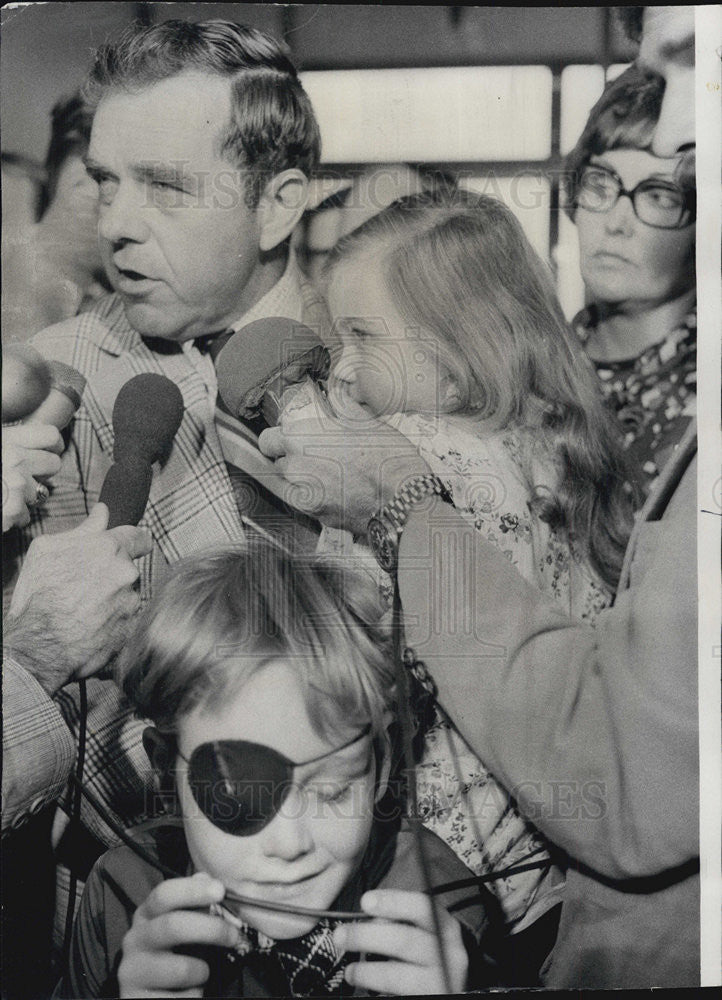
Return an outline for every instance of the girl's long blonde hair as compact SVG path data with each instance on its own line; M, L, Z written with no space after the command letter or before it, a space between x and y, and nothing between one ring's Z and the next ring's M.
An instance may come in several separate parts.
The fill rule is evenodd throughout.
M453 359L453 372L461 394L460 412L471 412L490 430L510 428L531 432L532 447L525 470L533 493L532 510L553 527L565 529L575 554L587 558L602 580L612 588L616 586L631 525L632 507L625 485L629 478L616 428L603 406L594 373L565 320L553 288L549 272L532 249L513 213L497 199L461 191L437 191L402 198L340 241L330 256L328 267L367 253L379 260L390 291L402 315L437 336L446 354ZM551 492L534 487L534 455L556 469L556 484Z

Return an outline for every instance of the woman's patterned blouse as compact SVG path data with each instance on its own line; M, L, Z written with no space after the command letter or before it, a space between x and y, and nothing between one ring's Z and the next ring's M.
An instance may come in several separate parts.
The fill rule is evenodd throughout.
M638 474L639 485L646 495L696 413L696 311L692 310L680 325L636 357L615 362L593 361L605 401L621 425L625 447ZM596 308L592 305L581 311L572 322L583 346L587 349L596 328L598 317Z

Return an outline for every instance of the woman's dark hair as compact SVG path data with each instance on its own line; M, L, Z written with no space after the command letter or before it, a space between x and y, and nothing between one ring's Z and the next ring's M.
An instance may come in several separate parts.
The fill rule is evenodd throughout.
M570 217L574 216L576 195L581 174L592 158L613 149L626 148L650 150L654 133L661 110L665 86L663 78L656 74L642 70L633 65L616 79L607 84L601 97L592 109L584 129L576 145L565 160L564 181L566 199L565 208Z

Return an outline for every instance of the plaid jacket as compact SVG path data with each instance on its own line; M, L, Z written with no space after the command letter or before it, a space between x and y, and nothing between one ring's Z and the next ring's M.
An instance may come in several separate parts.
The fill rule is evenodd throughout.
M166 566L201 549L243 538L243 528L215 426L216 381L212 361L188 343L182 350L174 344L149 344L128 324L119 297L108 294L89 311L40 332L31 342L43 355L69 364L87 378L82 404L77 413L60 472L54 477L52 494L46 506L35 510L29 527L15 536L21 544L6 554L16 562L3 579L6 591L12 587L21 558L33 535L66 531L82 521L98 498L106 474L112 463L113 442L112 413L114 402L122 385L140 372L155 372L165 375L179 386L186 410L168 459L162 467L155 466L148 504L141 524L150 528L154 542L152 553L139 561L142 600L146 602L163 578ZM276 286L235 325L239 326L263 316L283 315L323 332L327 326L327 309L317 292L301 275L292 256L286 272Z
M53 802L65 785L75 757L75 747L73 739L58 708L33 676L9 656L5 656L3 662L2 691L3 719L2 745L3 751L2 776L2 835L18 828L34 815Z
M153 552L139 560L141 598L145 603L162 581L170 564L205 548L242 539L244 532L214 422L216 379L211 359L192 346L145 342L127 321L119 298L114 294L102 298L87 312L42 331L31 342L44 356L66 362L86 377L87 383L48 503L34 512L29 527L14 534L17 549L4 552L5 588L10 592L27 546L36 534L66 531L81 522L98 499L106 473L111 466L113 446L112 409L119 390L128 379L141 372L156 372L171 378L181 390L186 411L168 459L162 467L155 466L149 501L141 524L149 528L153 537ZM88 726L84 781L101 800L113 818L125 827L138 824L159 811L141 738L145 723L134 718L132 709L111 679L93 678L88 681ZM234 325L239 326L263 316L284 315L325 333L328 322L326 307L316 290L302 276L292 256L285 273L276 286ZM81 814L82 826L105 845L114 846L119 841L83 799ZM56 820L55 839L60 860L78 856L77 845L69 847L65 829L69 797L66 791ZM72 684L59 692L56 700L75 737L78 729L78 687ZM63 920L63 884L68 880L61 870L56 911Z

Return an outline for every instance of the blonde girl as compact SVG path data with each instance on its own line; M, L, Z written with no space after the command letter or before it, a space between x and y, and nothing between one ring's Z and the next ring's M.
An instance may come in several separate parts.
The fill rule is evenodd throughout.
M339 242L329 261L327 295L340 345L332 386L334 403L350 414L365 414L387 421L409 438L449 489L455 506L485 537L502 549L519 572L551 596L567 614L593 622L598 612L611 603L631 525L631 508L625 464L614 428L602 404L593 371L565 321L545 267L530 246L515 215L498 200L458 191L420 194L401 199ZM520 817L511 798L441 717L428 736L418 779L419 800L427 823L477 872L507 867L522 857L545 849L538 834ZM535 871L495 883L503 912L513 930L525 928L556 901L559 880L553 869L544 879ZM465 610L449 609L463 623ZM481 687L469 697L484 697Z

